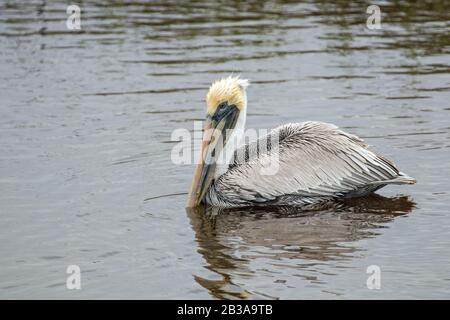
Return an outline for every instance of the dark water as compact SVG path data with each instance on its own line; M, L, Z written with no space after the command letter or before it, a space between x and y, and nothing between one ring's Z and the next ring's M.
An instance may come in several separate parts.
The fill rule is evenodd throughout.
M4 298L386 298L450 298L450 181L450 2L381 1L382 30L370 30L365 27L367 2L261 2L215 1L210 3L165 1L140 2L104 1L102 6L91 1L82 1L81 32L66 29L66 1L28 1L0 1L0 295ZM186 193L194 166L173 164L169 158L174 144L170 134L177 128L193 129L193 121L204 116L204 98L209 82L234 72L250 79L248 128L270 128L286 122L318 120L331 122L361 137L419 181L416 186L388 187L379 192L381 196L364 199L330 210L306 213L287 208L225 212L185 212ZM82 290L66 290L66 266L76 264L81 268ZM381 290L368 290L366 267L377 264L381 270ZM174 195L150 200L145 199L168 194Z

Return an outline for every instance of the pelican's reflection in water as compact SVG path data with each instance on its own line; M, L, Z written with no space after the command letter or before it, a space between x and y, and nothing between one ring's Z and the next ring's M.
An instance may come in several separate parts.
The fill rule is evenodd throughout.
M279 270L281 261L290 261L289 266L301 265L311 266L335 260L352 259L358 249L354 241L378 235L377 229L384 227L397 216L409 214L416 204L407 197L388 198L374 194L363 198L350 199L322 210L307 211L292 207L259 207L232 209L205 208L201 207L186 209L199 246L198 252L206 259L206 268L218 275L219 279L209 279L194 275L196 281L210 292L212 296L218 298L264 298L264 294L246 291L232 281L235 276L244 277L253 277L258 271L251 268L249 264L257 258L272 259ZM291 262L297 260L298 264Z

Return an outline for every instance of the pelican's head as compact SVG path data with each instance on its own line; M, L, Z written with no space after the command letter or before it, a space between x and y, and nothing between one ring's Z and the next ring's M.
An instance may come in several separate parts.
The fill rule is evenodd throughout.
M246 106L246 89L249 85L249 81L238 77L231 76L215 81L210 87L206 97L207 111L207 116L212 117L219 111L220 107L224 107L226 105L230 106L234 106L238 111L242 111Z
M240 114L245 113L246 103L246 88L249 84L248 80L241 79L237 77L230 76L214 82L211 86L206 97L207 110L206 117L203 129L204 130L203 139L201 147L201 155L200 160L196 167L190 192L189 194L187 206L192 207L199 205L203 199L209 187L213 181L216 168L216 160L225 146L229 139L230 133L235 127Z

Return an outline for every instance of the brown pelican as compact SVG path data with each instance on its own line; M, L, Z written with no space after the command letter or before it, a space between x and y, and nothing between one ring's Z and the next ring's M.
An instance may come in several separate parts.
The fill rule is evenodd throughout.
M247 107L246 89L250 82L238 77L229 76L213 83L206 97L207 110L199 161L196 167L187 203L187 207L194 207L202 203L213 206L224 207L232 207L262 205L290 205L303 206L319 204L345 198L363 196L390 184L415 184L415 180L397 169L391 161L371 151L361 138L340 130L333 124L318 122L289 123L275 128L265 136L245 145L242 140L245 126ZM268 164L275 163L276 170L271 175L264 171Z

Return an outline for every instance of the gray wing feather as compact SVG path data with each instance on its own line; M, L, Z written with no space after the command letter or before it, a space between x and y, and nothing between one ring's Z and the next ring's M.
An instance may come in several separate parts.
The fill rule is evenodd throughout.
M292 196L311 198L323 198L350 195L377 189L387 184L394 183L400 184L407 183L415 183L413 179L399 172L393 163L369 150L364 141L357 137L339 130L335 125L319 122L306 122L294 124L287 124L272 130L269 135L260 139L237 150L234 157L240 152L245 154L244 161L239 162L235 160L230 166L229 170L216 181L215 188L222 198L234 203L251 202L269 202L281 197ZM270 143L266 152L251 152L251 150L258 150L261 143L271 140L274 136L279 137L279 148ZM266 175L262 173L267 163L273 163L278 160L279 167L275 175Z

